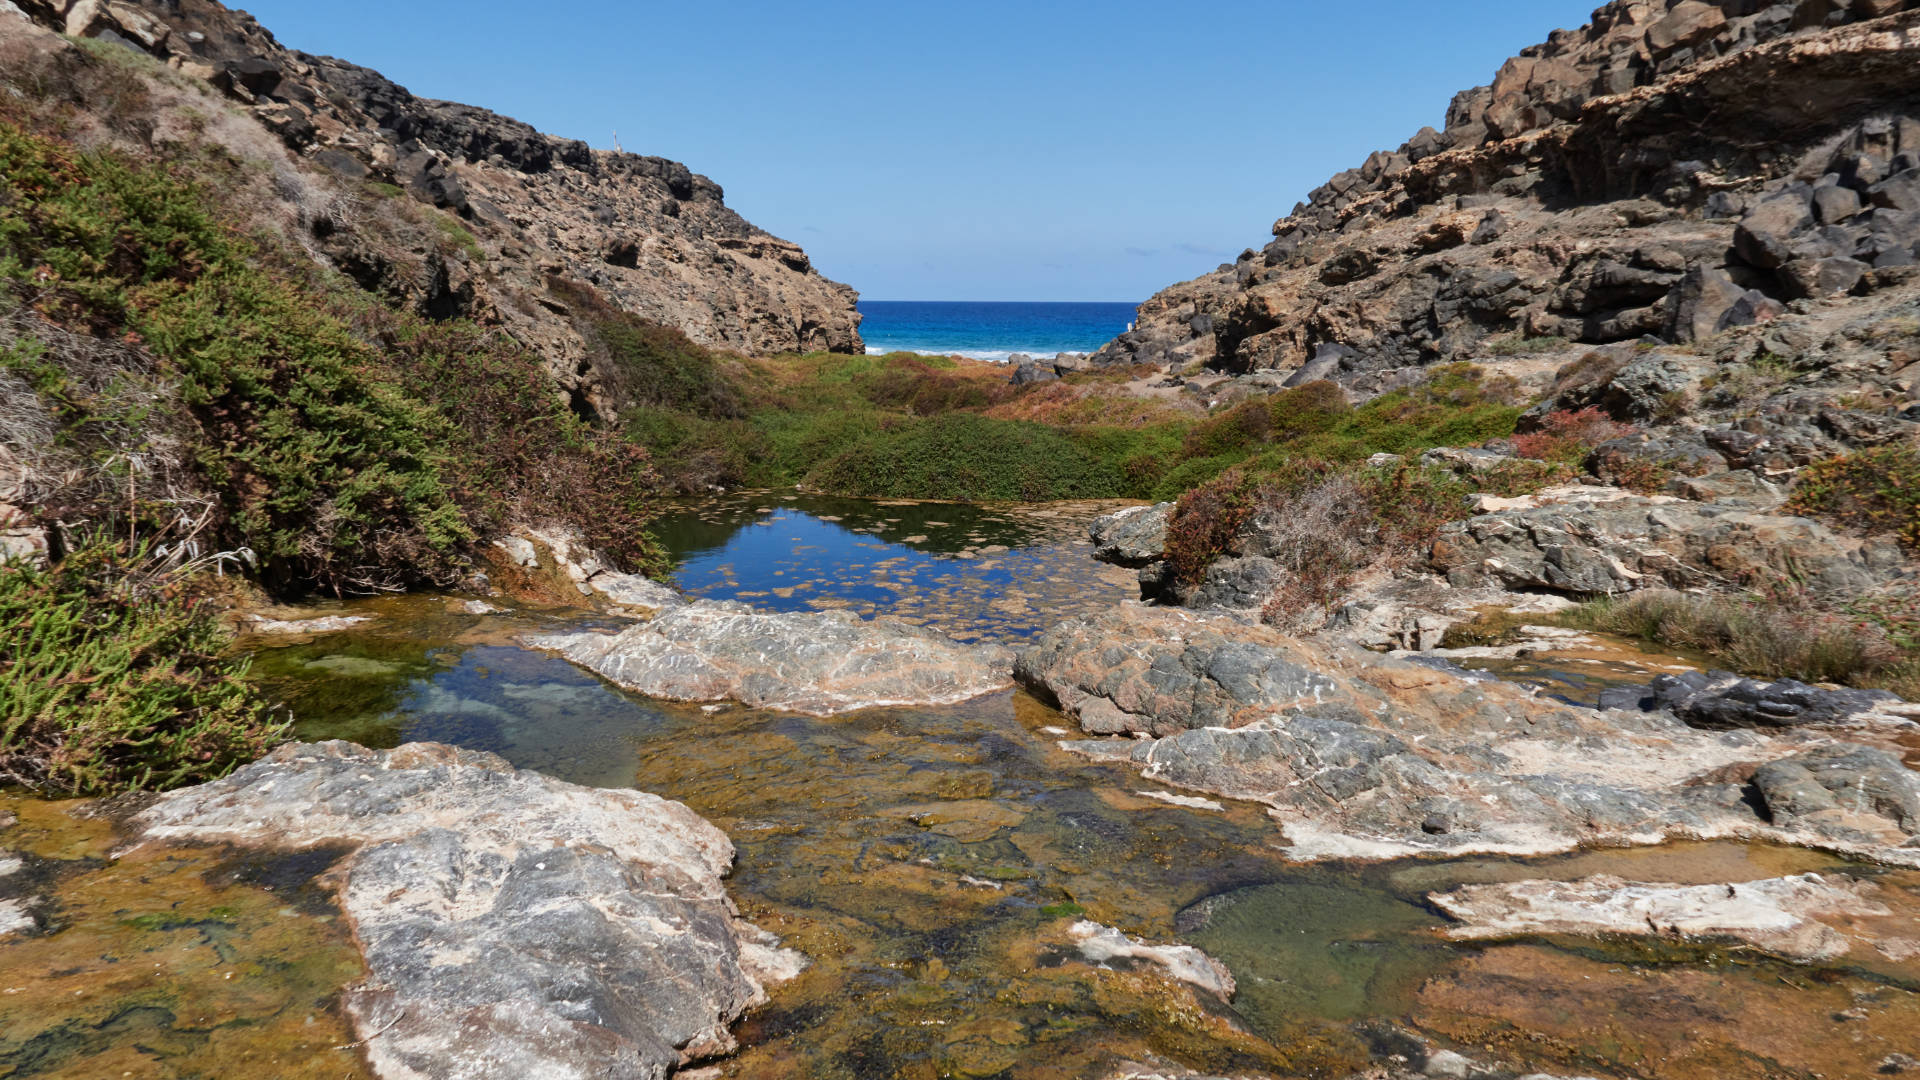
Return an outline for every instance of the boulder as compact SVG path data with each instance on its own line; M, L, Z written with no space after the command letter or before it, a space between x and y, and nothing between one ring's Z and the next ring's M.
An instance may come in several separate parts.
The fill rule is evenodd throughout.
M1920 832L1920 774L1906 767L1900 756L1880 748L1838 742L1765 763L1754 772L1752 782L1770 820L1780 826L1815 828L1825 825L1843 829L1865 819L1890 819L1909 832Z
M944 704L966 700L1007 687L1011 654L998 646L965 646L929 629L889 617L865 621L846 611L768 614L731 602L695 601L620 632L531 636L528 645L553 651L623 687L650 696L679 701L736 701L754 707L830 715L871 707Z
M1744 214L1734 234L1734 250L1747 264L1765 269L1779 268L1793 257L1791 242L1793 236L1813 225L1811 191L1805 184L1795 184L1758 202Z
M1920 169L1907 169L1867 188L1866 199L1872 206L1907 212L1920 211Z
M1902 704L1900 697L1885 690L1821 689L1790 679L1771 682L1746 678L1725 671L1695 672L1658 676L1646 687L1611 688L1601 693L1602 707L1667 711L1693 727L1715 729L1744 728L1782 728L1808 725L1843 726L1892 719L1884 709Z
M1698 263L1689 269L1671 295L1666 337L1678 343L1705 339L1723 329L1722 319L1745 292L1724 270Z
M1848 293L1855 288L1873 267L1854 258L1842 256L1830 256L1818 258L1794 259L1781 268L1781 274L1790 295L1796 298L1818 298Z
M1288 377L1282 385L1286 388L1293 388L1307 383L1329 379L1353 365L1358 355L1356 351L1347 346L1335 343L1322 343L1317 347L1313 358Z
M1055 368L1050 364L1045 364L1028 359L1017 363L1013 374L1010 379L1012 385L1021 386L1057 380L1060 376Z
M1864 205L1859 195L1849 188L1836 184L1818 188L1813 194L1813 214L1820 223L1831 225L1847 221L1862 210Z
M1139 568L1164 559L1168 523L1175 506L1171 501L1150 506L1131 507L1096 519L1088 528L1089 536L1096 545L1094 557L1102 561L1130 568Z
M734 856L726 836L680 804L636 791L585 788L515 769L493 754L415 743L385 752L333 742L285 746L222 780L165 794L131 821L136 844L224 844L273 851L340 850L334 874L340 905L367 964L368 979L345 992L346 1008L376 1076L476 1080L502 1076L663 1078L688 1060L732 1050L729 1023L765 998L765 986L796 974L805 961L738 916L721 883Z

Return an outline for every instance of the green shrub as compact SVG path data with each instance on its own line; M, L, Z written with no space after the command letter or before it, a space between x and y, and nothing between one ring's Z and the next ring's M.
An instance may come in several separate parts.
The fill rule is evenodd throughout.
M835 494L990 501L1036 501L1056 499L1116 497L1124 488L1119 470L1058 431L1033 423L995 420L968 413L950 413L929 419L910 421L854 447L811 471L807 484Z
M1894 536L1911 551L1920 552L1920 445L1904 443L1863 450L1812 464L1801 472L1787 507L1792 512L1818 517L1865 532Z
M596 352L611 394L623 407L645 405L661 406L712 418L740 418L746 411L738 389L722 374L715 354L693 342L680 330L654 323L611 305L595 290L583 283L557 278L548 282L551 290L568 304Z
M1528 337L1515 333L1489 339L1484 347L1489 355L1499 357L1526 355L1557 350L1571 344L1568 340L1562 337L1550 336Z
M961 410L976 411L987 409L1012 397L1015 390L1004 379L961 376L938 370L918 356L900 359L861 380L863 394L876 405L904 409L915 415L928 416Z
M178 426L158 415L145 425L155 431L184 425L194 467L222 510L206 535L224 547L252 549L267 583L283 590L363 588L452 581L465 572L473 543L510 516L580 521L597 542L644 568L663 564L641 527L652 475L643 450L581 422L556 400L536 358L521 346L462 322L435 325L373 304L320 277L301 256L283 257L270 240L242 240L222 225L218 197L189 180L109 153L83 153L0 122L0 278L33 301L43 326L64 325L150 356L151 380L174 387L148 407L179 410ZM111 397L74 384L77 349L59 355L14 348L5 362L57 411L68 438L109 425L136 428ZM123 502L88 509L104 514L127 512Z
M207 609L177 592L177 583L147 578L136 569L145 555L102 541L84 545L48 570L17 562L0 563L0 740L0 776L53 794L106 795L133 789L160 790L216 778L260 755L283 737L285 729L247 683L247 662L222 658L230 640Z
M39 309L50 318L140 340L176 369L182 398L203 432L196 448L200 468L223 499L227 539L253 549L275 578L338 585L363 582L369 567L411 567L424 578L446 570L460 546L473 539L438 472L446 427L372 369L377 355L248 244L226 235L195 187L157 168L139 167L105 153L79 153L0 123L0 276L41 287Z

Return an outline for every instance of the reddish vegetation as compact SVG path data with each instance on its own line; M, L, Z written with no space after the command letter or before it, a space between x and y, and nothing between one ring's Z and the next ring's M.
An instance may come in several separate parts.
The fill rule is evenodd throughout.
M1521 456L1545 461L1578 462L1597 445L1636 433L1637 428L1614 421L1601 408L1591 406L1577 410L1558 410L1545 415L1536 431L1513 436L1514 451Z

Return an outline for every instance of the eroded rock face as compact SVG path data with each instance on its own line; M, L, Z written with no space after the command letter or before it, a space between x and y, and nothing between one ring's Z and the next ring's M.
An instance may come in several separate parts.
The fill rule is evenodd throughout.
M1789 301L1873 291L1909 279L1920 232L1915 199L1920 162L1920 117L1911 108L1920 23L1908 0L1843 5L1820 1L1731 5L1682 0L1614 0L1578 30L1560 31L1505 63L1489 85L1456 96L1443 131L1428 129L1330 180L1273 225L1271 242L1200 278L1172 286L1141 305L1135 328L1094 354L1095 364L1207 364L1230 371L1270 370L1360 386L1370 373L1484 355L1489 337L1554 336L1585 343L1626 342L1651 334L1682 342L1774 318ZM1756 85L1773 89L1765 102L1751 93Z
M1863 852L1893 862L1920 863L1920 779L1888 752L1800 731L1771 738L1746 731L1700 732L1663 713L1598 712L1546 701L1513 684L1474 680L1439 667L1383 658L1337 642L1296 640L1231 618L1130 605L1103 617L1062 623L1019 657L1015 675L1035 692L1054 699L1091 734L1152 737L1064 743L1068 749L1097 758L1131 762L1153 780L1268 805L1281 822L1296 858L1389 857L1426 852L1548 852L1597 841L1651 843L1674 837L1768 837ZM1850 803L1834 795L1844 782L1865 793Z
M1456 922L1447 932L1456 939L1484 940L1548 934L1649 936L1710 941L1736 940L1803 963L1844 957L1856 944L1855 938L1829 922L1845 916L1885 916L1891 914L1874 883L1812 873L1740 883L1690 886L1630 882L1605 874L1575 882L1535 881L1466 886L1427 898Z
M580 405L611 416L624 405L616 373L597 369L589 316L549 284L554 278L589 284L616 307L681 331L697 343L746 352L862 351L855 290L820 276L801 247L757 228L725 205L722 186L673 160L599 150L474 106L420 98L376 72L344 61L285 48L250 16L210 0L118 0L112 3L26 0L18 6L45 30L0 19L0 35L54 32L110 40L153 55L183 75L203 80L292 153L280 186L309 235L302 238L361 286L437 320L463 316L505 326L549 361L549 372ZM391 196L448 214L473 244L438 246L431 235L384 234L361 206Z
M889 617L867 621L845 611L765 614L738 603L698 601L616 634L587 633L531 637L529 645L554 651L624 687L650 696L683 701L737 701L750 706L826 715L879 706L945 704L964 700L1007 687L1012 654L996 645L964 646L932 630Z
M136 844L221 843L274 850L340 849L338 896L370 970L366 983L347 992L347 1006L376 1074L384 1078L663 1078L685 1060L732 1049L727 1024L765 997L764 986L797 973L804 961L739 917L721 885L734 853L726 837L683 805L637 791L587 789L513 768L492 754L417 743L384 752L331 742L285 746L223 780L166 794L131 821Z

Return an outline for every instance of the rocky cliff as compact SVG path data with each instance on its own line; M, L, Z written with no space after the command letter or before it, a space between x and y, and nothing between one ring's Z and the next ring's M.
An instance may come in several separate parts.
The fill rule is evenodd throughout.
M206 0L20 0L0 5L0 34L21 34L9 9L51 30L125 46L217 89L235 109L257 120L292 152L295 167L277 179L283 197L296 208L309 248L362 285L437 317L469 316L504 328L544 354L554 377L587 408L617 407L569 296L555 293L554 284L586 283L620 309L681 331L697 343L744 352L862 351L853 289L820 276L799 246L766 233L725 206L721 186L672 160L592 149L480 108L420 98L379 74L346 62L287 49L249 15ZM436 213L409 215L382 208L399 199ZM423 239L392 223L428 217ZM456 244L432 243L436 230Z
M1596 344L1655 336L1678 343L1769 318L1794 300L1871 292L1912 278L1920 236L1920 12L1910 0L1614 0L1577 31L1561 31L1504 64L1491 83L1456 96L1443 131L1424 129L1402 146L1334 177L1273 226L1273 241L1202 278L1173 286L1142 305L1136 328L1099 351L1096 362L1245 372L1266 369L1352 383L1362 374L1485 355L1499 343L1551 337Z

